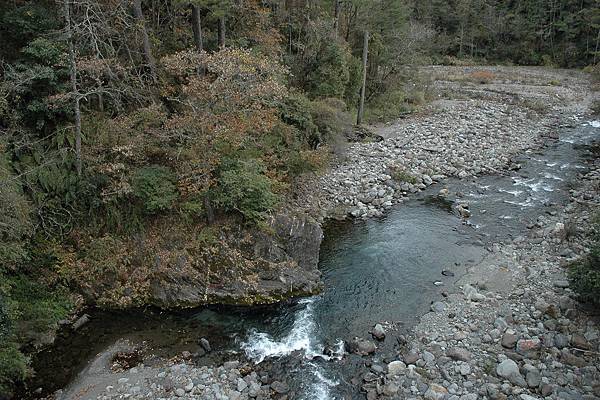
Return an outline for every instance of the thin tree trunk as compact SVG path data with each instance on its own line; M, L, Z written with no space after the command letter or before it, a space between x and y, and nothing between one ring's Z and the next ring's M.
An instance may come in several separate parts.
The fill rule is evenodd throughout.
M199 6L195 4L191 4L192 12L192 31L193 29L194 40L196 47L199 52L203 52L203 37L201 23L201 19Z
M334 8L334 37L337 39L339 35L339 29L340 13L341 3L340 5L340 0L334 0L335 3Z
M361 125L362 123L364 111L364 107L366 88L367 67L368 57L368 50L369 34L366 30L364 33L364 42L363 47L362 66L363 69L362 74L362 83L357 118L357 125Z
M204 200L204 206L206 213L207 221L208 225L212 225L214 222L215 218L214 214L214 210L212 206L212 204L208 195L205 195Z
M598 53L600 45L600 28L599 30L596 39L596 43L594 55L593 59L593 63L595 66L596 62Z
M156 81L156 65L155 60L153 56L149 38L145 23L145 19L142 10L141 4L141 0L133 0L133 12L139 28L142 35L142 39L143 51L146 62L150 70L153 80Z
M225 48L225 44L226 26L226 20L224 15L223 15L219 17L218 34L218 45L220 49L221 49Z
M77 86L77 70L71 25L70 8L70 0L64 0L63 4L65 17L66 32L69 50L70 78L75 118L75 143L76 165L77 175L81 177L82 171L81 142L81 122L80 99Z

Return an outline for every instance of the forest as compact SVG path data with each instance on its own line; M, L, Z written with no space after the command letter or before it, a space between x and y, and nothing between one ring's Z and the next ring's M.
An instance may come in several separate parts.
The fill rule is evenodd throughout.
M160 248L163 259L176 259L163 240L174 231L189 237L189 251L201 258L219 237L219 227L233 224L266 230L265 219L294 193L295 182L301 175L318 173L343 151L344 144L364 132L355 125L364 72L366 78L364 124L384 122L417 110L433 96L418 66L434 64L513 64L598 70L600 59L600 3L596 0L59 0L3 0L0 11L0 393L8 393L31 374L28 355L43 345L62 320L83 307L127 308L146 305L152 253L138 247L137 238L142 232L151 247ZM367 68L363 70L365 36L368 40ZM117 282L108 289L106 281Z

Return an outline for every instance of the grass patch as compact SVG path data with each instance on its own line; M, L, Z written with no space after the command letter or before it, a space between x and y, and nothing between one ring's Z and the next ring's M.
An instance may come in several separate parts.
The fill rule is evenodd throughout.
M390 172L390 176L391 176L393 180L399 183L406 183L413 184L413 185L417 183L417 178L403 169L397 168L393 168Z

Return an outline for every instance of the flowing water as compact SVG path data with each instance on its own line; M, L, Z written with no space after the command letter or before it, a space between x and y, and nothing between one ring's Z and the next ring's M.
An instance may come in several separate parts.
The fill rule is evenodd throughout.
M561 133L561 139L539 151L524 154L517 160L523 168L506 174L487 176L465 181L451 180L446 183L452 193L460 193L461 199L469 202L473 217L466 223L454 214L450 204L436 197L439 184L391 211L384 218L365 221L334 223L327 227L319 262L326 288L321 295L278 306L255 309L213 308L168 315L157 311L116 314L95 313L91 322L75 335L60 337L55 347L39 356L35 364L44 366L34 382L49 390L63 386L97 352L122 337L147 344L157 356L169 356L185 350L196 351L198 337L208 337L216 351L202 362L209 364L244 355L259 366L286 380L291 387L291 397L310 400L323 399L362 398L350 381L361 367L361 357L343 354L343 342L356 336L365 337L376 322L402 331L410 329L419 316L428 311L431 302L441 299L441 292L454 290L453 283L469 266L476 265L487 252L485 246L495 241L509 241L528 232L527 226L533 224L539 216L560 209L568 199L569 184L584 167L582 161L588 154L587 146L600 132L600 121L582 121ZM377 358L393 354L395 343L392 337L381 343Z

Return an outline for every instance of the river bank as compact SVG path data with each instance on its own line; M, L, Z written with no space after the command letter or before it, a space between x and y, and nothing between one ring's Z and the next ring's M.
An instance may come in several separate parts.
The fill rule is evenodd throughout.
M480 93L475 100L440 100L429 113L379 129L389 137L384 142L352 145L348 151L349 158L320 178L326 190L313 194L308 205L321 204L320 218L353 215L359 218L378 215L392 204L405 201L439 180L447 183L446 176L455 176L459 182L470 181L472 176L486 172L503 173L505 167L518 168L517 155L553 140L559 128L578 124L577 117L589 99L582 80L577 79L571 90L548 85L539 86L541 91L569 93L564 103L555 100L546 102L549 114L528 114L527 107L500 104L506 94L496 96L496 89L490 90L491 100L482 100ZM496 347L505 332L493 338L487 318L505 308L521 311L522 319L502 315L507 325L517 323L514 336L525 339L537 334L537 314L530 316L529 304L554 283L546 273L555 271L555 266L544 267L544 273L529 276L513 263L521 258L521 264L550 263L545 252L558 244L553 233L562 214L554 211L535 223L529 231L535 233L504 244L481 238L482 243L492 250L482 263L476 263L458 283L464 287L475 287L478 295L468 288L467 296L480 302L466 301L464 295L445 288L446 297L443 304L436 304L437 313L426 314L408 337L387 323L388 337L372 358L358 358L352 386L363 388L369 398L381 396L442 398L447 390L449 396L476 395L482 383L495 383L500 394L509 391L509 395L536 395L538 389L522 389L518 386L503 387L497 381L490 360L488 347L500 354ZM191 358L177 357L156 365L141 365L132 372L114 372L109 365L104 364L103 378L86 374L58 398L147 398L148 394L153 398L249 398L253 382L256 396L298 399L298 392L290 391L285 379L265 374L252 375L253 365L244 363L238 368L194 367ZM421 183L399 182L383 173L388 161L409 169L405 177L420 177ZM472 362L454 362L446 359L448 346L458 347L463 342ZM398 145L403 135L416 127L417 136L403 147ZM460 83L461 90L486 92L481 84ZM472 110L483 116L483 122L473 122L467 117ZM468 200L449 192L452 201L468 206ZM357 198L377 191L369 204ZM456 81L437 81L439 87L456 86ZM515 284L507 285L511 293L495 288L513 280ZM171 379L171 386L158 383L164 374ZM533 133L520 134L522 127L531 128ZM556 304L556 298L548 295L547 304ZM585 248L574 248L573 256L584 252ZM463 96L458 89L446 96ZM399 352L395 342L398 337L403 345ZM438 185L428 190L436 192L445 187ZM576 387L566 377L568 390ZM540 279L539 285L528 281L533 277ZM533 366L540 371L547 371L535 362ZM587 329L580 327L576 329L585 336ZM237 378L242 378L247 386L240 391L243 386ZM371 210L365 213L355 213L357 209ZM454 122L463 129L452 129ZM492 340L482 337L487 331ZM467 358L466 353L459 351L460 357ZM535 89L527 88L528 93L535 93ZM358 167L351 169L353 159ZM523 298L529 292L537 294ZM392 199L384 201L392 192ZM540 376L549 380L554 376Z
M381 216L383 211L406 200L409 196L449 177L465 178L480 175L497 173L511 166L512 157L543 144L545 138L556 136L561 125L571 123L569 118L586 110L590 102L590 84L585 74L575 71L522 67L440 67L426 68L432 80L429 90L435 99L419 115L376 127L375 133L385 138L382 142L352 144L339 158L339 163L322 176L310 178L300 186L302 190L293 206L315 216L319 219L353 217L364 218ZM485 79L478 78L483 70Z
M432 304L432 311L423 316L410 335L401 339L402 345L395 360L389 362L382 373L374 376L373 368L362 377L362 384L368 398L386 397L439 399L518 398L525 400L540 398L573 399L594 399L600 396L600 342L599 317L597 310L586 309L578 303L566 277L566 265L587 253L589 244L587 237L600 200L598 190L600 166L596 159L591 159L587 165L589 171L581 173L570 194L569 203L559 212L543 213L529 228L529 234L517 237L507 243L495 243L489 248L490 254L483 262L471 268L457 283L460 289L457 293L448 293L444 300ZM381 364L382 358L375 358L373 365Z

